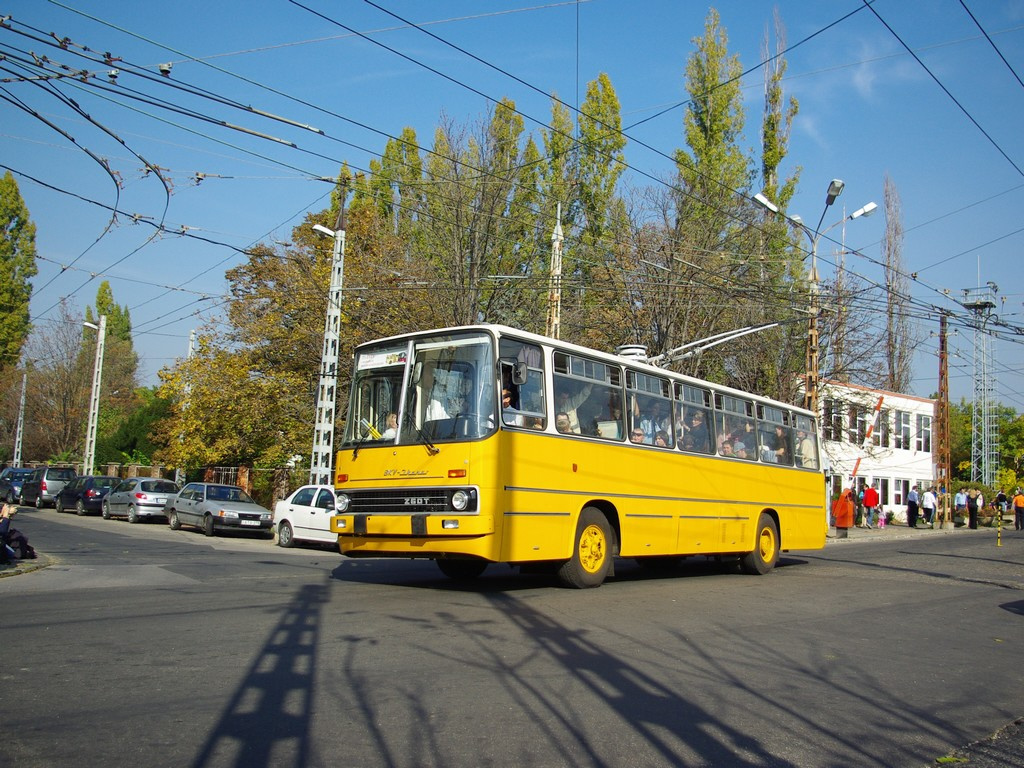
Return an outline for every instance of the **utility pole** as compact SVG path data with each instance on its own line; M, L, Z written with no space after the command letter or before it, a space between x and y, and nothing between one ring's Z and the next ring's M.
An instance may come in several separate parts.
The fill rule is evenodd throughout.
M16 430L14 453L12 464L13 467L22 467L22 448L27 389L27 369L23 373L19 409Z
M338 214L335 229L331 230L318 224L313 227L316 231L334 238L331 277L328 296L323 345L315 407L316 416L309 479L310 484L333 485L333 442L335 426L336 392L338 371L345 246L345 210L347 195L347 179L342 179Z
M85 452L83 464L83 475L93 474L95 459L95 450L97 434L100 399L100 395L107 315L100 315L98 325L85 321L83 325L98 331L97 342L91 393Z
M185 380L183 389L182 408L182 415L189 406L189 399L191 391L191 370L186 368L189 372ZM189 337L187 359L190 359L194 354L196 335L196 329L191 329ZM185 484L186 474L184 470L180 465L175 468L175 483L180 487ZM178 439L181 443L184 438L183 434L179 434Z
M998 463L998 425L994 407L994 397L991 367L993 359L992 338L985 327L996 305L995 299L997 287L994 283L988 281L987 286L963 290L965 299L962 305L974 314L974 396L972 420L972 481L992 486L995 482Z
M561 216L561 205L559 202L557 209L556 224L552 236L552 247L550 269L550 280L548 310L546 326L546 335L555 339L560 339L561 280L562 272L562 245L564 238L560 220Z
M947 316L943 313L940 317L939 348L939 381L938 398L936 407L935 450L936 483L939 490L939 504L941 528L953 528L951 513L949 486L951 457L949 423L949 401L947 333Z

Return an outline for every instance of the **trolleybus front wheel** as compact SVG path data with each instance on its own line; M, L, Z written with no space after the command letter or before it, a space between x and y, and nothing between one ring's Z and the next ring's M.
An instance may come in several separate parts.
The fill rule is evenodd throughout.
M609 521L601 511L593 507L586 507L581 512L576 531L572 557L561 566L558 572L559 579L566 586L577 588L597 587L602 584L609 572L613 556L613 548L614 535Z
M741 557L741 566L744 572L753 575L763 575L769 572L777 562L779 554L779 537L778 528L774 519L769 514L762 512L759 517L756 530L755 549Z

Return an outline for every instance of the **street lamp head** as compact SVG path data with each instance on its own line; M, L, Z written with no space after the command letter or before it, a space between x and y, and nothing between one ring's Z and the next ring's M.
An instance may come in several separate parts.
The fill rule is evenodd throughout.
M828 188L826 202L826 207L831 206L842 192L845 185L843 181L838 179L833 179Z
M89 328L96 330L100 330L98 325L88 321L83 321L83 326Z
M335 237L335 232L322 225L318 224L314 224L313 227L314 230L329 237Z
M779 213L778 207L769 200L762 193L758 193L753 196L754 201L766 209L773 213Z
M851 219L855 219L861 216L869 216L876 211L878 207L875 202L870 202L853 212L850 216Z

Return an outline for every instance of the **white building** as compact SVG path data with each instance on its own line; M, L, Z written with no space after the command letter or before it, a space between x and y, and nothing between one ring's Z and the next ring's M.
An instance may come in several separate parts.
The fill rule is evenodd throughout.
M830 492L834 498L845 487L853 487L857 496L869 484L874 483L885 511L894 513L897 520L906 521L906 497L915 484L922 493L934 480L933 428L936 400L822 380L819 389L820 418L823 455Z

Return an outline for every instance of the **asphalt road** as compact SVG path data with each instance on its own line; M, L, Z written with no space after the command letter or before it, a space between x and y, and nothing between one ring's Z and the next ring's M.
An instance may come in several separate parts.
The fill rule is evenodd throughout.
M495 566L470 588L449 582L430 562L349 560L325 549L276 549L266 540L242 535L207 538L196 532L26 510L16 521L52 565L35 572L0 580L1 765L292 766L923 766L1024 716L1024 534L979 531L831 543L822 553L791 553L766 578L741 575L697 559L668 574L652 574L629 563L619 564L617 577L595 591L561 590L549 578Z

